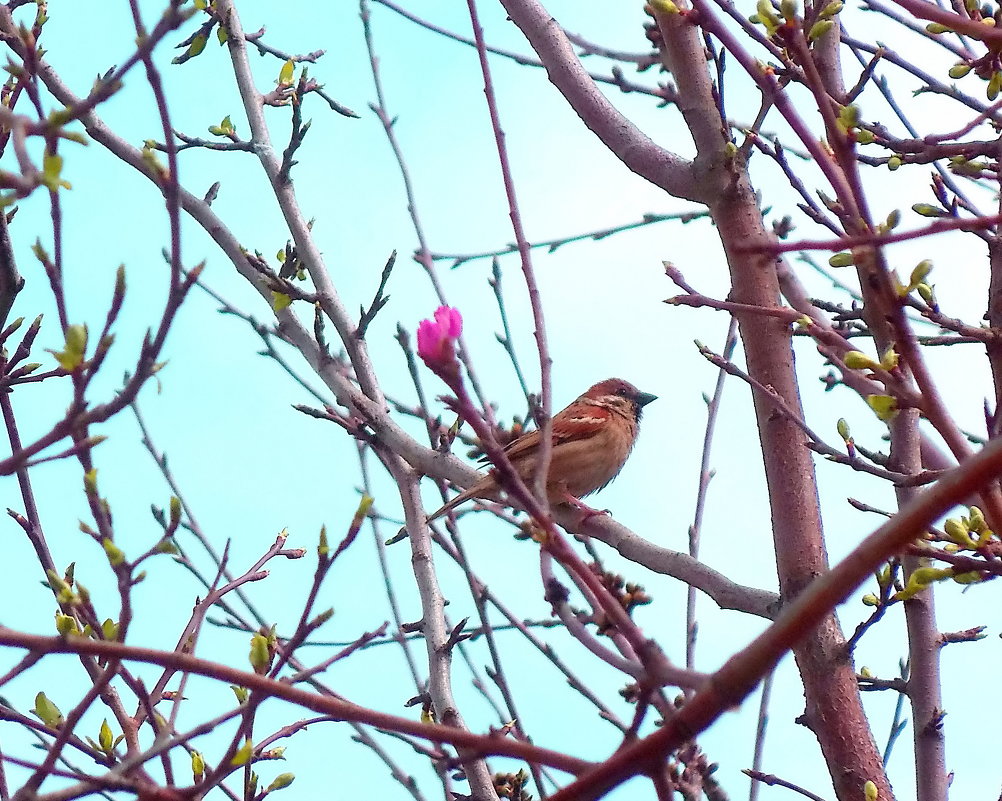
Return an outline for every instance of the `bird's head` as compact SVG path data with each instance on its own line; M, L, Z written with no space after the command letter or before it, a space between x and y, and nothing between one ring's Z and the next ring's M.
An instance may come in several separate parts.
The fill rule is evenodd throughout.
M593 402L626 412L639 419L643 407L657 399L656 395L641 391L627 381L616 378L611 378L600 382L589 388L581 397Z

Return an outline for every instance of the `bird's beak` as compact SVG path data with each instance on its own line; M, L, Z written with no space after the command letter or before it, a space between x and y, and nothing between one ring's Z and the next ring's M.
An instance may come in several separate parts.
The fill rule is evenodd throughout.
M636 401L639 407L643 407L653 401L658 399L658 396L644 392L638 392L636 396Z

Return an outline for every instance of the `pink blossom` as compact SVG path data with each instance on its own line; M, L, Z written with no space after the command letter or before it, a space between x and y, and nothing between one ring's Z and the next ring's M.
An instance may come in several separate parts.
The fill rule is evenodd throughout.
M434 319L421 320L417 330L417 338L418 354L429 367L439 374L443 368L453 372L457 367L455 359L455 343L462 331L462 317L458 309L447 306L441 306L434 312Z

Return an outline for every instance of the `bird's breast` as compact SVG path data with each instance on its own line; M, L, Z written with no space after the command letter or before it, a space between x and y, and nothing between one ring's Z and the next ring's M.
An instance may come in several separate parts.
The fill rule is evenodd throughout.
M631 451L635 437L635 426L627 426L624 421L614 420L588 438L568 440L554 446L548 478L548 486L556 501L564 490L579 499L604 487L618 475Z

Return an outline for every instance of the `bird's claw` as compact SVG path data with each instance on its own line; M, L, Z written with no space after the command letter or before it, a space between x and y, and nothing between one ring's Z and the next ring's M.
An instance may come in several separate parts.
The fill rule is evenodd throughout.
M569 493L565 492L564 499L567 504L577 510L582 514L579 524L583 524L593 517L607 515L611 515L610 509L595 509Z

